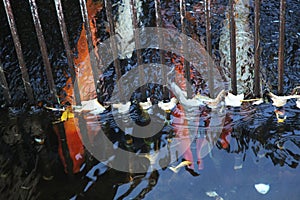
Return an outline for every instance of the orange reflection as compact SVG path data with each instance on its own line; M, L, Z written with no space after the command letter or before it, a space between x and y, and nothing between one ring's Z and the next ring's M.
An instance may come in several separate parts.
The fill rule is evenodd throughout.
M194 138L190 138L189 125L184 109L182 105L178 104L172 113L174 117L173 124L174 130L176 137L180 138L180 144L181 152L183 152L183 159L191 162L192 164L186 168L194 175L199 175L193 171L195 168L194 158L193 153L190 147L191 143ZM184 78L184 67L183 62L184 58L182 57L179 58L174 55L171 60L175 66L176 76L176 83L182 90L186 90L186 81ZM220 137L218 139L221 148L228 149L230 144L230 135L232 131L231 123L231 117L228 115L226 115L225 118L224 126L221 133ZM203 138L196 137L196 162L198 166L198 170L204 169L204 167L201 155L201 149L207 145L207 139ZM209 118L205 120L205 126L210 130L210 120ZM201 115L203 116L207 116L209 111L204 108ZM199 125L200 115L197 121L196 126ZM191 70L191 79L195 77ZM213 144L213 141L208 141ZM196 127L194 131L197 131ZM197 134L191 134L196 136Z
M174 131L176 135L176 137L180 138L180 151L183 152L183 159L191 162L191 165L187 167L193 170L194 170L194 163L193 154L190 147L191 143L192 142L190 137L188 120L186 118L185 112L183 106L179 104L177 106L172 113L174 117L173 123ZM176 79L177 84L182 90L186 90L186 82L184 76L184 59L183 57L177 58L174 54L171 60L173 64L175 64ZM201 158L199 153L199 155L197 159L198 169L202 169L203 167ZM202 143L201 139L197 139L197 152L200 152L200 148L202 147ZM192 71L189 73L191 74L191 78L193 78Z
M77 45L78 56L74 59L74 63L77 69L76 74L77 75L81 101L84 101L96 98L96 93L93 76L91 68L90 57L89 53L87 40L86 35L86 31L82 23L82 30ZM73 118L63 122L64 130L64 135L66 140L67 146L67 152L72 162L73 169L73 173L78 173L82 164L84 161L84 147L81 139L81 135L79 131L78 122L78 118ZM87 0L87 7L89 19L89 24L91 29L93 45L96 49L97 42L96 33L96 15L103 7L102 3L91 0ZM74 105L75 103L73 86L71 77L68 78L66 85L63 89L67 96L63 98L62 103L64 105L68 102ZM59 147L58 151L66 172L71 173L67 171L68 168L65 156L64 156L66 152L63 152L62 143L60 136L61 135L57 133L59 141ZM88 132L92 134L90 137L92 137L99 128L92 127L87 123Z
M94 84L92 71L91 68L90 57L89 53L88 46L84 24L82 24L82 30L77 45L78 56L73 60L77 70L76 73L78 79L80 95L82 101L88 100L92 99L96 97L96 92ZM92 0L87 0L87 7L89 19L89 24L91 29L93 45L95 49L97 46L97 42L96 31L97 33L96 24L96 14L103 8L103 4L99 1L95 2ZM67 102L74 104L74 93L73 89L72 80L70 76L66 82L66 86L63 89L67 96L63 98L62 104L64 104Z

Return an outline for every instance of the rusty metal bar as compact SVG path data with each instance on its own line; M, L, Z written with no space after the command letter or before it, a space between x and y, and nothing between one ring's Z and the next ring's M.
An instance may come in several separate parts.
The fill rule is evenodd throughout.
M284 70L284 51L285 33L285 19L286 1L284 0L280 0L280 25L279 36L279 40L278 65L278 94L283 94L283 88L284 82L283 78Z
M73 60L72 53L69 43L69 38L65 22L62 6L61 0L54 0L59 24L62 37L66 53L67 59L69 66L72 80L74 89L74 93L76 105L80 105L81 103L80 93L78 83L78 81L76 81L76 75L75 68Z
M79 0L80 2L81 12L85 30L88 46L90 58L91 67L92 69L94 81L96 91L97 90L97 86L99 82L98 71L97 66L97 62L95 54L93 45L91 29L90 27L88 13L86 2L86 0Z
M163 43L163 38L160 31L158 29L162 27L162 23L161 19L162 19L161 13L160 0L155 0L155 9L156 23L156 27L158 28L157 32L159 45L161 48ZM162 89L163 91L162 90L163 97L162 95L163 100L168 100L169 98L169 93L166 87L166 85L164 85ZM162 49L159 49L160 60L160 64L163 65L165 64L165 59L164 54ZM165 82L167 79L167 74L164 67L163 67L161 72L164 79Z
M261 0L255 0L255 9L254 13L255 21L255 28L254 45L254 67L255 65L254 74L254 94L257 98L258 97L261 95L260 92L260 52L260 3Z
M190 98L192 97L192 88L188 87L191 85L190 70L190 66L189 62L185 59L184 60L183 65L185 72L185 77L187 81L188 84L186 84L187 97ZM185 19L186 11L186 4L185 0L180 0L180 7L181 25L182 33L185 34L186 34L185 28L186 26L184 19ZM187 45L186 47L187 42L185 41L181 41L183 42L183 46L182 46L185 56L188 50Z
M3 90L3 94L7 103L10 104L11 104L11 98L8 85L6 79L4 72L3 66L1 60L0 63L0 83Z
M120 63L118 57L118 50L115 39L114 37L111 37L111 46L114 58L115 58L113 63L114 65L117 77L118 81L122 75L120 67ZM107 19L109 23L110 31L110 36L115 36L115 28L112 13L112 8L111 1L109 0L105 0L105 6ZM124 94L122 86L121 86L119 81L118 82L117 80L117 86L119 89L119 97L121 101L125 103L124 100Z
M142 85L145 79L144 78L145 76L143 67L141 66L143 63L142 54L141 56L141 51L140 46L141 48L139 33L138 35L136 30L138 27L137 13L135 8L136 2L136 0L131 0L132 14L132 20L133 26L135 30L134 29L135 46L137 57L137 62L139 67L139 71L140 85ZM142 89L141 88L142 100L145 100L146 98L146 94L144 90Z
M21 45L17 31L15 22L12 10L11 5L9 0L3 0L4 5L8 20L12 36L16 52L19 64L19 67L21 71L23 83L24 85L25 91L28 97L30 103L32 103L34 102L34 98L32 88L30 83L29 78L28 72L26 67L22 51Z
M45 41L43 34L41 25L37 9L36 1L34 0L29 0L31 11L34 23L35 28L37 35L38 41L40 48L43 60L43 62L45 66L47 79L48 81L50 92L52 94L53 100L56 103L58 103L58 99L56 88L53 77L50 63L49 61L47 49Z
M229 7L230 5L229 14L229 18L230 36L230 55L231 73L231 83L232 93L235 95L237 95L237 83L236 58L236 28L234 14L234 0L229 0Z
M211 0L205 0L205 4L206 28L206 42L207 50L209 57L208 56L209 74L209 86L210 94L211 98L214 98L214 77L213 70L212 57L211 59L212 53L212 49L211 32L211 22L210 24L211 16Z

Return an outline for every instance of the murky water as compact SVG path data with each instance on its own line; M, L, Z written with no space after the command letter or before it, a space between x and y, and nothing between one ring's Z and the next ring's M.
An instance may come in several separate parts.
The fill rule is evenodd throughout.
M221 135L215 134L211 127L213 123L211 110L203 106L195 111L196 121L192 128L197 134L188 151L174 163L170 163L168 157L161 162L167 162L167 167L145 173L133 174L118 171L107 167L105 161L99 162L84 148L76 131L62 123L52 124L61 116L61 112L52 112L39 107L31 107L24 105L26 98L2 1L0 7L1 30L0 35L0 59L3 65L15 107L1 109L0 126L1 133L0 144L0 199L159 199L298 199L300 195L298 187L299 183L300 138L300 111L296 106L295 100L291 100L280 110L285 112L287 118L283 123L279 123L274 112L275 108L269 101L256 107L246 103L242 108L227 108ZM176 130L185 126L186 115L180 114L181 110L177 108L171 114L172 124L167 125L155 136L146 140L142 139L134 139L132 143L118 127L110 109L100 115L100 120L85 119L91 131L89 136L97 139L97 126L100 124L111 142L128 151L145 152L156 150L168 145L169 141L178 136ZM12 1L15 17L34 94L38 101L49 103L50 99L45 73L32 21L28 2ZM44 31L55 82L63 101L67 77L69 71L58 24L53 1L38 2L39 12ZM261 28L262 62L266 74L265 79L270 90L276 92L277 88L277 58L279 21L279 2L275 1L262 1ZM292 89L299 84L300 77L299 73L300 65L299 31L300 7L299 0L288 0L287 5L286 26L285 93L290 93ZM82 26L79 2L65 1L63 3L70 40L70 44L76 55L80 53L77 46ZM205 41L205 24L203 12L204 7L201 2L187 1L187 9L190 13L187 22L187 34L198 41ZM212 4L212 32L213 58L220 63L219 40L227 2L215 0ZM161 2L164 27L181 30L179 6L173 1ZM103 103L110 98L116 77L113 65L105 71L101 80L101 88L102 94L99 98ZM143 1L141 20L141 27L155 26L155 6L153 1ZM131 97L132 104L130 114L133 120L140 124L147 123L147 118L138 107L136 101L142 96L137 90ZM109 37L104 8L96 16L97 37L101 42ZM163 99L161 87L150 83L147 87L147 93L155 103ZM159 52L152 49L142 50L144 63L159 62ZM207 88L200 74L194 73L194 92L207 93ZM135 52L132 59L120 60L123 75L136 66ZM192 162L192 166L180 168L179 173L174 173L169 167L176 165L188 157ZM205 146L212 149L207 155L199 159L199 155L202 150L204 138L208 138L212 145ZM257 192L254 185L259 183L269 184L270 190L264 195ZM180 60L177 55L166 53L166 64L173 65ZM158 124L164 123L164 112L155 115L154 121ZM5 101L0 90L0 98L1 106ZM251 6L250 21L253 21L253 10ZM160 77L160 72L148 72ZM116 4L112 12L116 15L117 9ZM209 198L213 191L219 194ZM65 131L72 134L63 134Z

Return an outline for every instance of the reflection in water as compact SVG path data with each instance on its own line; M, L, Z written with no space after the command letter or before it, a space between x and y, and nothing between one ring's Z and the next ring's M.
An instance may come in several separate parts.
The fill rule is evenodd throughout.
M153 167L152 162L153 157L143 157L145 166L137 166L148 169L147 173L134 174L117 171L109 167L114 158L113 150L109 149L103 153L110 159L100 162L82 145L80 131L76 129L77 118L54 124L62 113L52 113L41 108L13 110L1 110L0 131L0 199L69 199L110 199L147 198L151 199L152 195L159 193L156 199L185 198L206 198L197 193L200 189L215 188L220 184L222 191L217 194L225 194L233 191L237 192L238 183L246 188L253 182L263 178L271 181L273 177L281 179L272 182L280 186L282 180L293 180L299 173L291 170L297 169L300 157L299 146L300 123L299 112L296 107L292 99L284 107L287 118L284 122L279 123L272 105L267 103L256 106L245 104L240 108L227 108L223 126L217 113L206 107L199 107L191 116L187 115L179 103L170 114L170 120L159 133L152 137L146 139L134 138L119 129L112 116L112 112L109 108L99 116L78 116L78 121L85 123L90 141L101 140L100 127L104 130L107 136L115 146L136 153L150 153L172 144L175 138L182 138L181 148L186 150L183 155L177 157L176 163L171 163L171 157L176 155L168 153L162 158L158 162L162 169L158 170ZM104 20L105 14L101 5L92 6L94 1L88 1L89 11L95 11L91 14L94 40L95 44L109 32L106 28ZM176 28L178 9L172 1L162 2L162 11L164 27ZM177 75L177 84L184 89L183 74L183 57L166 52L166 63L175 67ZM132 94L130 115L137 124L147 124L147 115L138 107L139 92ZM83 63L83 57L87 56L87 50L84 30L81 31L78 42L78 55L76 63L79 65L79 74L83 76L88 70L83 70L80 66L89 67L89 63ZM101 88L103 101L111 94L115 72L110 67L103 75ZM191 12L187 18L188 26L191 32L202 33L201 25L202 15L195 15ZM192 69L191 74L194 81L195 93L208 94L206 86L199 74ZM148 84L147 90L152 102L156 103L162 99L161 88L154 84ZM143 52L145 62L156 62L158 58L158 51L150 49ZM150 9L143 9L144 16L139 16L150 26L154 8L154 4ZM123 73L136 66L134 58L130 60L121 60ZM64 87L66 79L65 74L59 71L60 80L67 95L72 96L72 89L69 85ZM185 159L189 165L175 173L169 170L170 166L179 164ZM85 88L83 83L81 93L92 98L96 97L93 88ZM224 7L219 1L212 1L220 4L212 9L222 19ZM202 6L199 2L190 4L187 8L197 13ZM218 25L221 20L215 17L216 26L213 27L214 36L219 36ZM162 123L167 113L161 112L156 117L157 123ZM217 60L218 58L217 41L213 41ZM199 34L194 33L191 37L201 40ZM135 160L130 160L123 164L136 164ZM63 102L73 102L72 98L65 98ZM90 73L84 81L92 80ZM234 171L227 170L227 166L233 166ZM287 188L295 190L295 186L288 185ZM217 178L212 176L216 167ZM251 194L250 189L244 189L245 193ZM299 181L293 181L288 184L295 183L299 185ZM9 55L3 60L6 64ZM159 74L154 70L150 73ZM35 86L38 94L39 87ZM293 46L290 51L298 47ZM211 175L208 179L207 174Z
M55 132L51 122L56 120L54 116L49 118L50 113L44 111L27 109L19 113L1 112L6 114L1 120L1 191L3 197L13 195L19 198L28 198L32 199L44 197L48 194L53 195L57 188L56 184L63 184L64 194L58 193L66 198L83 199L99 198L104 195L109 199L125 199L130 197L143 198L155 187L159 180L160 174L173 172L167 168L158 171L150 167L150 159L147 167L150 171L140 174L120 172L110 168L109 164L114 158L110 160L99 162L87 151L82 155L84 162L79 171L66 171L66 164L76 165L72 158L69 164L63 160L61 156L73 156L69 146L63 148L61 144L62 140ZM300 159L299 140L299 112L290 108L295 105L290 104L286 109L292 117L288 117L286 122L278 123L273 108L270 104L263 104L254 108L245 105L245 108L229 109L225 118L225 124L220 136L214 134L215 132L211 127L211 111L206 108L201 109L202 116L197 117L197 125L194 129L198 132L196 139L183 155L178 158L178 165L182 160L191 160L191 165L184 167L191 175L196 176L207 171L206 164L208 157L213 160L218 158L216 150L212 152L204 152L209 148L217 147L224 150L230 154L235 154L234 170L248 169L243 164L245 160L253 158L253 163L259 166L260 174L267 170L262 166L271 164L283 167L297 168ZM122 148L136 152L149 152L154 151L171 142L173 137L181 137L188 136L184 124L187 118L180 118L176 107L171 116L171 125L166 126L160 134L146 140L133 138L131 143L124 133L118 129L110 113L104 114L99 122L101 126L105 126L106 133L112 142ZM167 166L175 165L166 159L159 162L166 162ZM91 137L97 137L97 129L93 129ZM95 124L87 121L87 125L95 128ZM218 164L220 168L223 162L228 162L221 159ZM75 183L73 187L66 186L71 183ZM135 119L141 119L137 115ZM136 163L132 159L130 163ZM179 174L184 173L180 170ZM206 157L202 155L206 153Z
M45 180L50 180L54 177L51 171L51 155L48 151L51 148L48 143L50 139L49 135L54 134L49 129L52 125L41 119L42 115L21 114L17 115L3 111L2 112L2 117L0 126L1 130L0 147L1 145L1 188L1 198L26 199L36 199L38 196L37 185L42 175Z
M274 165L281 165L279 166L287 165L292 168L296 168L299 163L300 156L298 148L299 148L299 137L298 133L299 125L299 115L296 110L289 110L289 115L294 116L287 119L287 121L283 123L278 123L276 115L273 111L274 108L268 105L262 105L262 107L256 109L254 116L246 121L248 123L243 123L239 124L235 129L234 127L235 133L231 136L236 139L237 149L232 149L233 152L238 153L242 153L251 148L256 158L257 163L262 157L270 158ZM264 116L264 120L258 117Z

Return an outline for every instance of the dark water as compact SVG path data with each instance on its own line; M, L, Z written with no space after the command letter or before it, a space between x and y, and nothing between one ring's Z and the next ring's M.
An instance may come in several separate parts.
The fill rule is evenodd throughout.
M300 193L298 187L299 183L300 135L300 111L295 105L295 101L291 100L284 107L287 117L285 123L278 123L274 111L275 107L268 102L256 107L246 106L240 109L227 109L226 127L232 130L217 139L210 154L203 158L203 169L193 171L182 168L177 174L167 168L139 174L131 174L114 170L99 162L86 150L85 162L80 173L65 173L64 167L59 156L59 141L52 124L60 115L37 107L31 108L25 104L27 100L11 36L2 2L0 8L1 29L0 34L0 57L12 96L14 107L1 109L0 126L1 133L0 146L0 199L6 199L156 199L215 199L219 197L208 197L205 192L214 191L224 199L299 199ZM13 8L24 55L35 97L39 101L50 103L50 97L44 69L31 17L28 1L12 1ZM56 86L59 93L63 94L66 78L65 73L69 74L67 62L57 20L53 1L37 1ZM277 58L279 21L279 1L262 1L261 26L262 64L266 72L270 90L276 92L277 84ZM300 2L296 0L287 0L285 58L285 93L290 93L292 88L299 84L300 54L300 28L299 24L300 14ZM76 56L76 45L81 29L81 17L79 3L75 1L63 1L64 9L70 40L70 44ZM214 0L212 12L212 38L214 58L218 64L220 59L218 41L225 13L227 1ZM179 8L174 1L163 1L162 5L164 26L181 30ZM192 14L194 20L187 20L187 34L195 39L204 41L205 31L204 15L202 11ZM118 141L122 146L127 142L123 132L118 130L109 110L101 115L101 125L106 124L106 132L114 143ZM113 88L112 78L116 76L112 65L104 74L101 84L101 101L107 100ZM142 26L155 26L155 16L154 1L143 1ZM172 125L168 125L148 143L164 145L174 135ZM100 41L107 40L105 11L97 13L97 30ZM159 53L151 48L142 51L144 63L159 62ZM162 99L161 87L151 84L146 88L154 101ZM136 66L136 57L129 60L120 60L123 74ZM266 195L258 194L253 185L258 183L270 184L270 190ZM146 151L155 148L142 140L135 140L135 149ZM206 88L199 74L193 90L205 93ZM135 103L131 108L131 116L137 121L144 121ZM207 128L203 121L198 124L199 137L207 136ZM197 8L203 9L203 4L196 2L188 1L187 11ZM196 139L190 147L195 159L198 150ZM171 64L171 53L166 53L166 63ZM199 108L199 114L211 111L206 108ZM140 98L140 93L132 94L132 100ZM227 147L221 146L225 139L229 142ZM0 101L2 106L5 102L1 92ZM42 177L54 177L49 182ZM45 140L44 144L36 142L37 139ZM181 156L176 163L170 165L180 164ZM253 12L249 18L253 20Z

